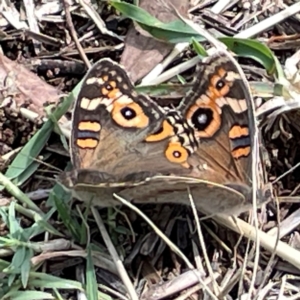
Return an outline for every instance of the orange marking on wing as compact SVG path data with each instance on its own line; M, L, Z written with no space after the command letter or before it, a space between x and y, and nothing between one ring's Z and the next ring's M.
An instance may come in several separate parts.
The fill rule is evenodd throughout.
M170 142L165 152L165 155L167 159L171 162L180 164L185 165L189 156L188 151L183 147L182 146L180 142Z
M104 85L101 90L101 93L111 99L114 99L122 95L121 94L120 90L117 88L117 84L116 81L108 81L110 82L105 82Z
M78 126L78 129L83 131L87 130L90 131L99 132L101 129L101 124L97 122L85 121L81 121Z
M185 162L180 165L183 167L189 169L191 167L189 163Z
M234 139L239 138L243 136L249 136L249 128L247 127L243 127L236 125L232 127L229 132L229 137L230 139Z
M236 149L232 151L232 156L236 159L237 159L244 156L245 157L246 157L250 154L251 150L250 145L249 147L241 148Z
M155 142L163 140L174 135L174 131L172 125L170 125L165 119L162 124L162 128L156 133L149 135L145 140L148 142Z
M76 143L78 147L83 149L88 148L96 148L98 144L98 141L94 139L78 139L77 138Z
M102 87L101 89L101 93L106 96L107 96L110 91L109 90L108 91L106 87Z
M227 74L227 71L223 68L219 68L217 71L220 77L224 78Z
M120 103L119 103L117 99L113 104L112 117L117 124L124 127L128 127L145 128L149 123L149 118L145 115L141 106L134 102L128 104ZM125 118L123 114L126 110L127 108L133 114L131 119L130 117L130 119Z
M215 102L215 99L221 97L229 93L230 87L226 83L225 79L221 77L218 75L213 75L210 82L211 83L208 89L212 95L211 96ZM225 84L224 85L221 89L217 88L218 82L221 81Z
M109 84L112 88L116 88L117 84L116 81L110 81Z
M113 90L109 92L107 96L109 97L107 98L114 99L121 95L120 90L118 88L114 88Z
M218 114L214 114L214 118L209 125L203 132L199 132L198 137L202 138L205 137L210 137L214 136L215 133L219 130L221 123L220 115Z

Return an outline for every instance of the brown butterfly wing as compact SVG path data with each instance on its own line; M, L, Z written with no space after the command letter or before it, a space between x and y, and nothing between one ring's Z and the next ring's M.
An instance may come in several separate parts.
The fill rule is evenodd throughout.
M149 176L156 174L175 171L181 169L180 165L168 157L170 151L166 152L169 146L169 137L176 135L172 124L166 120L165 111L148 97L136 93L131 82L123 68L109 59L103 59L94 65L85 78L76 102L73 115L73 128L71 138L71 157L74 168L72 176L75 181L81 183L104 184L128 182L138 182Z
M200 145L197 151L190 157L189 162L193 167L191 175L202 179L224 184L240 184L243 186L250 186L252 182L252 153L254 129L254 111L249 90L242 78L234 62L226 54L219 54L209 58L205 65L201 66L195 83L189 95L184 99L179 108L189 122L195 129L196 136L200 138Z
M116 199L114 199L112 194L115 193L130 202L143 204L154 203L171 203L185 205L190 205L192 197L197 209L207 214L226 213L235 215L250 209L252 204L245 196L234 189L224 186L213 184L213 183L189 177L167 176L157 175L135 184L131 184L123 187L119 184L109 186L109 188L100 188L91 184L79 184L71 190L75 198L88 201L93 200L92 204L97 206L104 207L118 205L122 204Z
M143 153L137 149L136 145L144 141L149 134L158 130L164 118L164 111L144 95L139 95L134 91L133 86L126 73L121 67L109 59L102 59L94 65L85 78L74 108L72 138L71 136L72 161L74 168L78 171L79 181L93 182L110 181L119 180L129 173L138 173L143 171L143 166L141 160Z

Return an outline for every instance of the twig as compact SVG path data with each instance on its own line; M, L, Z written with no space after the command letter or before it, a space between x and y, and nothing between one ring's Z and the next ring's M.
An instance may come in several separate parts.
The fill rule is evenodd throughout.
M77 37L77 36L72 20L69 7L70 7L70 3L69 5L68 0L63 0L64 8L66 17L66 21L70 31L70 33L75 44L78 50L80 56L88 68L92 67L91 66L91 65Z
M123 38L111 31L107 29L105 24L104 21L100 18L99 14L96 13L92 6L88 5L85 0L77 0L85 11L88 16L92 19L102 34L105 34L113 37L118 39L123 42L124 40Z
M224 11L228 5L229 5L234 1L230 0L222 0L218 1L211 9L211 13L212 12L216 14L218 14Z
M181 257L189 269L193 270L195 268L194 267L185 255L181 252L179 248L170 241L163 233L160 229L156 227L154 223L144 214L136 207L129 202L124 199L116 194L113 194L114 198L115 198L123 204L127 206L137 213L146 220L146 221L152 228L160 238L162 238L171 249L180 257Z
M24 4L24 9L25 7L27 17L27 21L29 25L30 30L38 34L40 34L40 32L36 17L34 11L35 13L35 8L33 0L23 0ZM37 39L33 39L33 43L35 52L35 54L39 54L39 53L41 49L41 44Z

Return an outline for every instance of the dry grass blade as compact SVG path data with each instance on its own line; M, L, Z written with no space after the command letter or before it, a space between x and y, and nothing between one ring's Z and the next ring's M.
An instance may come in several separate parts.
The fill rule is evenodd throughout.
M210 277L211 279L212 277L212 281L214 292L215 295L219 295L220 292L219 287L214 279L215 278L214 275L208 255L206 249L205 242L203 238L202 232L200 227L200 223L198 218L197 209L196 209L194 201L189 189L188 190L189 196L193 213L195 219L198 236L203 253L204 257Z
M270 17L250 28L236 35L236 37L244 38L256 36L258 34L286 19L291 16L295 15L296 14L300 11L300 3L298 2L294 4L293 4L277 14L274 15Z
M181 252L179 248L170 241L155 225L149 218L145 215L136 207L121 197L115 194L114 197L123 204L124 204L134 211L138 213L139 215L143 217L156 233L156 234L162 238L165 242L172 250L174 252L179 256L182 258L185 263L189 268L189 269L194 270L194 268L185 255ZM214 299L215 297L208 288L207 288L202 279L199 275L195 273L199 281L203 286L203 287L208 294Z
M126 287L129 295L132 300L138 300L138 297L130 279L120 259L114 246L111 241L103 222L97 210L93 207L92 210L95 219L101 233L103 237L105 243L109 251L118 271L119 275Z
M245 236L253 241L255 241L258 235L260 241L260 245L271 253L273 253L274 250L277 243L277 247L275 251L277 255L294 266L300 269L300 262L298 259L300 252L284 242L280 241L277 241L277 237L271 236L260 230L256 230L254 227L240 219L236 219L236 225L231 218L221 215L217 215L219 216L215 216L215 219L222 224L237 232L240 232L239 229L240 228Z
M29 27L31 31L36 33L40 33L37 20L34 14L35 8L35 6L33 0L23 0L25 10L26 10L27 19L28 21ZM41 45L38 40L33 40L33 43L36 55L37 54L39 54L41 46Z

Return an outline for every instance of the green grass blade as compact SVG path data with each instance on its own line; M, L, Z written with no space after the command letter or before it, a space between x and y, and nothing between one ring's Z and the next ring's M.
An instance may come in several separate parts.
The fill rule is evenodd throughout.
M54 299L56 298L49 293L38 291L14 291L6 294L3 298L3 299L22 300L39 300Z
M64 101L58 106L49 119L42 127L30 140L22 149L10 165L6 171L5 176L10 179L14 179L20 176L29 167L44 148L51 134L54 127L54 123L50 120L59 120L67 111L71 104L74 100L74 94L70 92L70 95L64 99ZM0 192L3 188L0 185Z
M36 204L25 194L16 186L5 176L0 172L0 185L1 183L3 187L5 187L8 192L17 199L24 204L28 206L28 208L32 209L34 211L38 212L42 215L44 215L44 214ZM0 186L0 190L1 192L1 188Z
M125 16L131 19L139 24L140 26L154 37L160 40L167 41L171 43L189 42L192 37L200 41L204 41L205 39L195 31L191 27L187 25L181 20L176 20L169 23L164 23L152 16L146 11L139 7L125 2L116 1L112 0L113 1L109 1L110 5L111 5Z
M25 254L24 260L21 266L21 280L23 288L26 288L27 286L28 281L31 268L31 258L33 257L34 253L32 249L28 248L27 247Z
M220 39L227 47L235 53L240 56L251 58L261 64L266 69L269 74L273 74L279 71L275 61L275 57L272 51L268 47L261 43L255 40L251 39L244 39L228 37L220 38Z
M86 277L87 283L86 288L88 299L93 300L97 300L98 298L98 292L97 283L94 266L92 258L92 253L90 245L88 245L87 250L87 260L86 273Z
M59 215L64 224L68 229L72 236L76 241L80 241L80 237L81 227L76 218L74 218L70 212L70 208L66 203L65 198L66 200L66 191L58 184L56 184L51 192L49 196L49 201L53 201L54 202ZM67 201L71 198L69 193L69 198L67 198Z
M9 206L8 217L8 219L9 223L7 224L8 226L11 237L15 238L16 239L20 239L20 230L22 230L22 229L16 219L15 212L15 203L13 202L11 202Z
M191 41L192 41L192 44L193 48L198 55L202 57L206 57L207 55L207 53L204 47L193 37Z
M76 289L82 291L84 291L83 287L81 283L76 281L65 279L48 274L44 273L35 272L31 272L29 276L29 280L31 285L37 288L48 288L69 289Z

